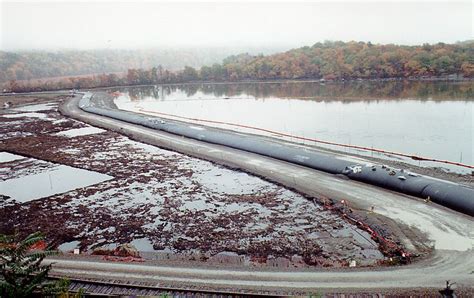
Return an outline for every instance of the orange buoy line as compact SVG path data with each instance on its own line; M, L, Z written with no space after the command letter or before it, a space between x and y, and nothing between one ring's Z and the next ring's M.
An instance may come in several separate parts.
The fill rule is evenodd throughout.
M145 113L150 114L154 114L187 120L200 122L209 123L232 126L237 127L260 131L282 136L296 139L301 140L330 145L361 150L375 152L410 158L414 160L435 162L453 165L467 168L474 169L474 166L457 162L413 155L380 149L367 147L334 142L328 141L312 138L297 136L285 133L262 128L241 124L226 122L204 119L195 118L187 117L165 113L153 111L149 111L139 107L139 111Z

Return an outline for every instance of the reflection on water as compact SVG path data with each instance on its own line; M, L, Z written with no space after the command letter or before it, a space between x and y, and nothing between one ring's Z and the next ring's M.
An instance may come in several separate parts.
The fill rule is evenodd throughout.
M183 116L245 124L311 138L377 148L469 164L473 164L473 111L474 95L472 82L414 82L393 81L389 82L354 82L343 84L323 84L312 82L217 84L175 85L122 89L126 95L115 101L121 109L156 111Z
M308 99L317 100L336 99L346 101L361 101L387 99L449 100L474 100L474 84L470 82L455 82L441 81L437 82L425 81L401 81L373 82L361 82L334 83L300 82L241 83L194 84L184 85L149 86L117 89L128 92L131 98L139 100L148 97L159 99L166 99L178 92L182 93L187 97L195 97L201 95L217 98L226 97L239 97L243 95L248 95L255 98L266 98L271 97Z
M0 164L0 194L20 202L25 202L58 194L67 192L71 190L88 186L112 179L113 177L103 174L95 172L63 165L54 164L46 161L27 158L18 155L10 154L7 160L5 157ZM4 151L1 155L5 156Z

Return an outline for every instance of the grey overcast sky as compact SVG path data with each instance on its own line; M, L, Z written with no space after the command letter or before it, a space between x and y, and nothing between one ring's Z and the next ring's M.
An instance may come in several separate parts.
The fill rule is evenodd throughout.
M204 47L223 46L260 46L264 47L279 46L296 47L326 40L344 40L369 41L376 43L416 44L442 42L450 43L473 38L473 6L471 1L458 2L454 1L444 2L425 1L421 2L402 1L390 2L359 2L355 1L329 2L227 2L203 3L197 2L127 2L123 3L101 2L10 2L2 1L0 5L1 23L0 50L30 49L99 48L132 48L165 46L169 47L184 46Z

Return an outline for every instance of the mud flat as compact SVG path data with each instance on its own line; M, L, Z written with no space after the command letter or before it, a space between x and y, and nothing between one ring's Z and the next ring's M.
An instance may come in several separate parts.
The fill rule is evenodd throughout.
M3 124L0 130L0 174L5 185L30 177L47 177L40 184L51 190L57 182L55 176L69 186L53 192L36 192L32 185L24 185L23 193L31 194L25 197L2 186L0 203L1 211L0 233L9 233L16 229L23 235L40 229L65 252L77 248L90 252L98 248L113 248L119 244L132 243L147 259L165 262L190 262L198 264L216 264L225 266L308 267L346 267L354 260L358 266L374 266L387 261L379 245L365 230L342 218L340 212L318 204L312 197L308 197L243 172L236 171L205 161L130 140L122 135L97 128L65 117L58 113L58 102L1 110L0 118ZM77 176L69 176L57 169L75 169ZM77 182L92 176L98 179L82 184ZM391 238L389 231L385 230L386 237Z
M53 196L22 203L6 198L0 202L0 233L17 228L23 233L41 229L65 251L78 247L85 250L100 247L114 248L118 244L129 242L138 247L145 258L143 263L112 262L102 256L83 254L79 256L68 254L45 261L54 263L52 275L90 281L96 289L97 283L168 289L205 290L234 293L288 295L329 294L333 296L356 293L360 296L436 296L447 279L457 282L456 295L472 297L473 240L472 218L413 198L279 161L164 134L126 123L83 113L77 107L77 100L71 99L61 104L61 111L110 131L101 132L85 124L59 115L56 106L42 112L31 106L27 112L44 114L47 119L10 116L0 118L2 122L14 124L0 128L2 141L0 149L5 160L15 161L13 154L83 169L115 177L102 183ZM426 256L406 266L369 266L379 262L377 250L369 247L370 239L363 245L364 231L349 223L344 214L357 219L400 248ZM249 162L252 167L244 170L260 175L263 179L179 154L132 141L123 135L143 142L176 148L193 148L188 154L203 157L206 152L209 158L233 168L241 168L235 161ZM356 268L339 268L366 251L375 254L370 257L360 258ZM304 196L276 184L267 183L266 178L308 194ZM60 133L82 128L89 133L75 136ZM18 114L22 111L8 110L0 114ZM386 247L377 242L378 250L387 253ZM336 203L345 198L349 205L345 207ZM238 232L229 239L226 229ZM237 240L242 250L232 250ZM372 203L376 205L375 213L368 210ZM286 207L271 206L274 200ZM329 251L325 245L334 238ZM222 194L221 184L229 193ZM270 234L274 239L261 239ZM289 228L279 231L280 225ZM241 209L234 211L235 203Z
M31 158L26 158L22 156L1 152L0 155L10 154L9 162L1 162L0 175L2 180L0 183L1 194L8 198L13 198L18 202L24 202L67 192L71 190L88 186L112 179L113 177L95 172L79 169L63 165L59 165Z

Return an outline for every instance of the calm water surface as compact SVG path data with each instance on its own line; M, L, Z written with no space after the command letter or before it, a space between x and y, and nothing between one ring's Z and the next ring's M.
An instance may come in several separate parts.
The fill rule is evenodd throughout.
M472 82L355 82L343 84L322 84L315 82L276 83L214 84L159 86L120 89L124 94L115 101L121 109L144 112L159 112L181 116L244 124L302 136L343 143L383 149L393 151L459 162L472 165L473 161L474 120L473 116L474 102L474 87ZM469 172L457 167L450 167L442 166L458 172ZM356 152L365 156L373 153ZM420 165L441 166L441 164L424 164ZM416 164L421 162L405 160ZM385 158L394 158L385 156L377 156Z

